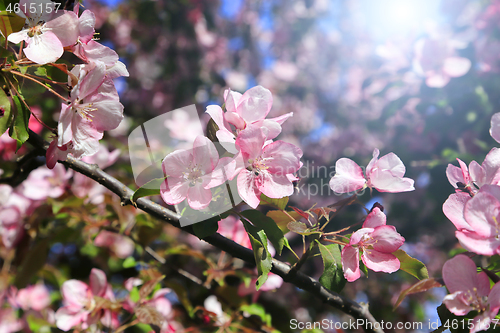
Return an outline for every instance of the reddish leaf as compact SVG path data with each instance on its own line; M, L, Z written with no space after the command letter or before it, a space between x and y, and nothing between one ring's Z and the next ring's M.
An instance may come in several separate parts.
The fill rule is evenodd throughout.
M156 285L164 279L164 276L159 276L155 278L144 283L139 291L140 299L142 300L146 298L147 296L151 294L151 293L154 289Z
M309 216L308 213L307 213L303 211L298 208L291 206L292 209L307 220L308 220Z
M161 327L163 323L164 319L161 313L156 310L156 309L149 305L139 305L135 310L135 314L140 322L146 324L152 324Z
M317 215L319 221L323 216L327 218L331 212L336 212L337 210L338 209L327 207L319 207L317 208L311 209L311 213L312 212Z
M434 278L429 278L420 281L401 292L396 303L395 304L393 310L395 310L401 303L407 295L409 295L417 293L424 292L433 288L444 286Z

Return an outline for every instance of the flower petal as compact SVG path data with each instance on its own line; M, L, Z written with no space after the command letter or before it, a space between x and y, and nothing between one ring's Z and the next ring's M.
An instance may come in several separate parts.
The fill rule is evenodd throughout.
M390 253L384 253L374 250L364 250L361 257L366 267L374 271L379 272L392 273L400 269L400 263L398 259L394 255Z
M347 158L341 158L336 162L335 167L336 175L330 179L329 185L332 190L337 193L345 193L352 192L357 190L362 189L366 182L361 167L353 161Z
M347 281L352 282L356 280L360 277L361 273L359 267L359 252L357 247L349 246L345 246L341 254L341 258L344 275Z

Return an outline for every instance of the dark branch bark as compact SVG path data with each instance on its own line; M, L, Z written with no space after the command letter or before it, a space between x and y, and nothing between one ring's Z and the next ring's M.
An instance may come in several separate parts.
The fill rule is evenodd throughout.
M365 332L372 332L383 333L383 331L369 311L368 306L363 306L355 302L325 288L316 280L296 270L292 270L291 266L273 258L273 262L272 272L280 276L287 282L314 295L326 303L357 319L363 320ZM66 161L60 162L68 167L96 181L120 197L123 205L131 204L130 198L135 192L119 181L102 170L96 165L91 165L69 156ZM179 223L180 216L176 213L149 200L144 198L139 198L135 203L138 208L155 217L187 232L194 235L194 233L191 226L181 227ZM255 265L254 255L252 251L217 233L203 239L203 240L235 257ZM39 154L44 155L48 145L40 136L30 130L30 135L29 142L38 150Z

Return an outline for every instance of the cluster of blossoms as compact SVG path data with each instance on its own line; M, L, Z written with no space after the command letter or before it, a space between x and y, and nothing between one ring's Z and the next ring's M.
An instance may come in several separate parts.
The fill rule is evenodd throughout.
M455 235L462 246L468 251L481 255L492 256L500 253L500 229L498 221L500 220L500 149L494 147L487 155L481 165L474 160L468 166L458 158L459 167L449 164L446 171L447 178L455 189L455 193L451 194L443 205L443 212L456 228ZM477 273L475 262L463 255L459 255L446 262L443 268L443 278L447 288L451 294L445 297L444 302L450 312L460 316L466 315L470 311L477 311L478 315L474 319L469 332L474 332L488 329L491 321L497 314L500 308L500 290L498 282L494 287L490 289L490 281L485 272ZM490 133L494 139L498 141L499 135L499 113L492 116Z
M71 89L70 98L62 104L58 126L58 138L52 142L47 154L47 165L52 169L58 160L64 160L69 152L77 158L92 155L99 150L99 141L103 136L103 132L117 127L123 118L123 106L119 101L119 97L113 82L114 78L130 75L115 51L97 42L93 38L95 31L95 16L90 10L86 10L78 17L80 4L76 2L73 11L57 10L54 3L49 0L21 0L17 14L26 19L26 25L21 31L12 33L6 38L11 42L16 43L25 42L24 53L31 62L41 65L53 63L63 55L64 50L70 51L85 63L75 66L68 74L68 85Z
M217 105L207 106L207 112L218 126L217 137L221 145L235 156L220 158L215 146L207 137L197 137L191 150L178 150L166 156L162 164L164 173L167 177L161 188L161 194L164 201L169 204L177 204L187 199L190 207L197 210L207 208L212 200L212 194L215 188L236 178L239 197L252 208L256 208L260 202L261 193L271 198L282 198L292 195L294 190L293 183L297 179L294 175L301 166L302 151L292 144L281 141L272 141L281 131L281 124L293 114L290 113L277 118L265 119L272 106L272 96L270 91L260 86L256 86L242 94L228 90L224 93L226 112Z
M342 249L342 266L345 278L350 282L357 280L360 276L359 259L361 253L361 259L366 267L374 271L392 273L400 269L400 261L394 254L403 244L405 240L396 230L394 226L386 225L386 216L378 206L374 206L366 218L362 228L352 234L348 244ZM347 158L342 158L337 161L335 167L336 173L329 183L331 189L338 193L361 191L366 188L375 189L381 192L388 192L393 193L410 191L414 190L414 180L403 177L406 171L404 165L397 155L390 153L378 159L379 150L375 148L372 160L367 164L365 176L361 167L353 161Z

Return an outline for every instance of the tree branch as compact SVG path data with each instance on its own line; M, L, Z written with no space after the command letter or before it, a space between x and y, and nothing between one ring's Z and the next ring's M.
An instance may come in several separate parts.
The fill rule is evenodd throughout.
M280 276L286 281L312 294L333 307L357 319L363 320L363 325L366 332L383 333L381 327L369 311L368 306L363 306L353 301L327 289L314 279L300 272L292 269L290 265L273 258L272 263L272 272ZM113 177L102 170L96 165L87 164L68 155L67 159L60 163L96 181L120 197L123 205L131 204L130 199L134 191ZM179 221L180 215L146 198L139 198L136 202L137 208L184 231L194 235L192 226L181 227ZM216 233L203 239L208 243L233 256L255 265L254 255L252 251L217 233ZM45 155L48 144L38 135L30 130L28 142L35 147L40 155Z

